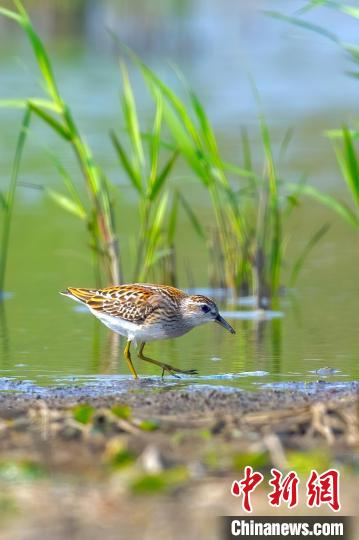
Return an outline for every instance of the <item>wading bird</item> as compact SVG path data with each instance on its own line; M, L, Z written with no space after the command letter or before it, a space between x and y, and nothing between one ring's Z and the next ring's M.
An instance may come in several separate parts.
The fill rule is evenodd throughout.
M79 302L87 307L92 314L113 331L127 338L127 343L123 353L133 376L137 379L137 373L132 363L130 349L131 343L139 344L138 357L162 368L162 377L165 371L173 375L177 373L192 374L197 374L197 370L182 370L148 357L143 354L144 347L147 342L181 336L198 326L210 322L215 322L227 329L230 333L235 334L234 330L230 325L219 313L217 306L210 298L200 295L190 295L174 287L161 285L139 284L128 284L99 289L75 288L71 287L60 293Z

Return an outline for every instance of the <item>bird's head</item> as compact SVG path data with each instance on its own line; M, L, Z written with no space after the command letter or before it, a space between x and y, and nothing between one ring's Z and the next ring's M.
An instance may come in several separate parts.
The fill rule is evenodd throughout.
M182 300L181 305L182 316L188 324L194 327L205 323L213 321L227 329L230 333L235 334L235 330L231 326L220 314L217 306L214 301L207 297L202 295L190 295L192 296L187 296Z

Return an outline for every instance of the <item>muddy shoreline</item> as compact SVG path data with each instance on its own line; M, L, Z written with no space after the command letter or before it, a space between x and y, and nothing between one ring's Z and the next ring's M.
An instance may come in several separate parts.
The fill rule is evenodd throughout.
M5 540L33 540L44 537L59 540L66 538L94 540L100 537L108 539L145 537L151 540L170 538L175 540L204 538L219 540L220 515L237 515L241 513L240 502L229 493L232 482L242 474L246 464L268 476L272 466L284 471L292 468L305 479L311 469L326 470L333 464L342 471L342 502L345 515L356 515L357 476L359 437L358 407L359 399L359 384L318 382L253 392L227 387L213 387L149 378L134 382L128 379L80 385L72 384L54 387L40 387L31 383L2 378L0 396L0 531ZM252 497L256 514L270 515L278 511L267 506L267 486L263 485ZM301 515L307 514L303 479L300 506L295 510ZM319 513L330 514L330 508L322 508ZM280 516L289 511L282 507Z
M232 387L213 386L189 384L184 381L162 381L157 378L144 378L137 381L126 379L85 384L72 384L44 387L24 381L3 378L0 383L0 409L13 408L25 408L39 400L43 400L51 407L70 407L80 403L88 403L96 407L109 407L118 401L125 403L138 412L160 414L224 412L237 414L258 411L276 410L305 405L318 401L327 401L352 395L359 394L359 381L336 383L322 381L299 384L288 384L284 387L273 388L250 391Z

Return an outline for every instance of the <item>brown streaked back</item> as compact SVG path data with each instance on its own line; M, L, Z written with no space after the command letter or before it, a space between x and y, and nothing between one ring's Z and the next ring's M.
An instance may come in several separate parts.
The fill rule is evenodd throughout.
M181 299L187 295L183 292L171 286L164 286L145 284L130 284L126 285L115 286L99 289L93 289L69 287L63 294L73 298L85 304L91 309L114 317L118 317L131 322L138 324L142 323L161 306L165 305L173 307L177 307Z

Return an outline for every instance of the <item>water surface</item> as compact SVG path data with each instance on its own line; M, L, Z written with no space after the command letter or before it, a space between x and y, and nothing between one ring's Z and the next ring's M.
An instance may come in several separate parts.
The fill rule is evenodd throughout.
M256 160L261 163L256 109L244 70L249 66L255 77L272 130L276 150L287 127L294 127L294 136L283 171L293 182L307 171L312 182L326 191L347 198L330 143L322 136L323 129L339 126L355 116L358 82L345 76L346 60L335 45L303 30L290 28L263 15L262 9L282 9L284 2L229 3L218 8L218 2L203 0L197 3L187 3L177 15L148 16L147 34L132 31L142 24L139 10L120 18L113 3L106 3L108 12L88 12L89 29L93 20L115 20L122 35L158 69L167 80L174 81L173 74L165 62L166 56L176 61L201 96L217 129L224 154L235 163L239 161L239 130L244 124L248 127ZM359 379L359 360L357 343L359 250L357 233L320 206L304 201L286 225L290 248L284 266L284 281L296 256L313 232L326 222L331 223L331 228L319 246L311 253L295 289L281 299L280 317L262 319L251 313L245 319L242 312L253 308L244 304L220 304L237 332L235 337L216 326L206 325L179 339L151 344L146 351L149 355L184 369L197 368L200 376L183 382L257 389L271 384L304 383L322 379L341 382ZM0 376L30 381L39 386L107 379L116 384L129 375L121 353L125 342L116 338L88 314L75 310L77 306L57 293L66 286L94 286L94 277L84 224L55 207L40 189L32 189L28 184L62 186L48 155L48 151L55 151L81 183L75 163L69 150L36 121L25 153L15 209L6 289L9 294L3 305L0 329ZM116 186L117 217L126 275L130 281L133 268L133 247L137 229L136 202L119 168L108 138L109 127L121 129L117 58L105 32L99 34L69 35L67 40L53 39L46 25L41 28L45 33L61 87L94 151ZM12 30L3 41L0 56L0 98L42 94L39 79L24 40ZM182 214L176 241L179 255L179 286L184 287L207 287L207 251ZM20 119L20 112L0 110L0 187L7 185ZM207 227L212 223L208 204L195 180L178 170L173 179L196 204L198 214ZM148 100L137 76L133 76L143 118L149 118ZM135 363L140 376L160 376L158 368L136 359ZM338 28L336 15L325 10L312 21ZM340 17L343 38L354 39L352 21ZM191 266L191 283L186 270Z

